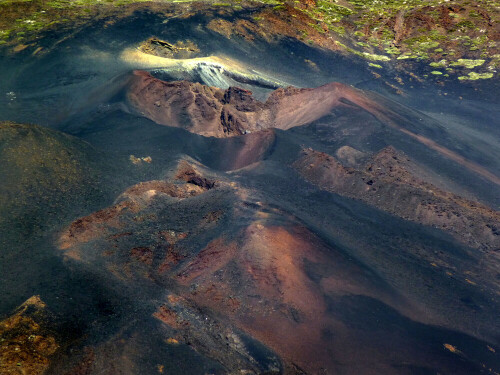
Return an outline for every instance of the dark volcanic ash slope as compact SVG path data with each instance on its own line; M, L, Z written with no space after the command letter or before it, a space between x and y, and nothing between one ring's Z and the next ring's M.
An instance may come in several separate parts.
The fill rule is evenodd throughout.
M99 197L99 180L102 176L102 162L97 151L88 144L74 137L38 126L6 122L0 122L0 163L1 167L0 192L0 228L12 232L12 228L20 226L25 231L24 235L30 234L44 228L57 217L56 210L63 211L73 205L84 205L91 200Z
M93 356L82 358L66 353L65 360L54 359L52 373L72 373L72 368L88 368L87 373L109 373L132 370L137 373L153 373L160 364L165 372L179 373L179 358L195 358L200 367L186 365L186 373L260 373L313 374L324 372L404 374L422 371L461 374L480 373L483 364L493 368L498 365L490 349L497 350L496 327L491 311L495 306L497 260L478 251L470 256L450 238L443 239L424 228L384 213L382 217L396 226L390 237L376 236L381 224L359 219L366 215L381 216L371 205L401 218L445 229L470 246L480 247L493 255L496 244L491 221L497 218L495 212L423 181L416 165L390 147L373 156L346 146L337 151L337 157L352 167L345 167L325 154L308 151L293 166L310 181L325 189L366 202L361 204L344 198L334 211L321 211L320 205L328 206L337 199L326 193L311 199L311 186L301 180L289 165L295 160L300 149L292 133L269 129L235 137L207 138L172 128L154 126L167 134L181 134L185 143L197 138L197 147L218 146L205 151L222 167L222 158L228 159L223 169L233 171L223 175L187 158L167 172L159 166L160 173L124 190L111 205L73 221L59 234L58 246L71 268L83 271L130 301L128 315L118 322L111 315L109 320L121 328L98 333L99 341L81 340ZM318 231L309 215L320 216L340 227ZM345 221L353 221L348 230L339 223L343 208L352 211ZM355 236L357 249L337 244ZM267 169L273 177L259 177L256 172ZM444 210L449 210L457 215L449 218ZM143 347L155 347L146 354ZM477 262L490 262L481 268ZM307 94L316 90L298 90ZM339 102L351 110L354 106ZM152 165L158 160L154 154Z

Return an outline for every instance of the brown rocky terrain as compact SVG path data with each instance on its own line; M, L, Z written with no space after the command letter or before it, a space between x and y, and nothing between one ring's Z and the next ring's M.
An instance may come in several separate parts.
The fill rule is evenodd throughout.
M161 57L168 58L184 59L189 58L195 57L200 51L198 47L193 42L189 41L183 41L173 44L155 37L151 37L139 46L139 50L145 53Z
M86 217L76 220L60 238L60 249L69 249L77 243L87 242L100 237L103 233L107 233L112 228L119 228L123 225L121 217L127 218L129 214L136 214L142 211L146 207L158 196L166 196L179 199L183 199L198 195L214 186L214 182L209 181L198 176L194 170L187 170L181 169L178 176L179 179L186 179L187 183L182 185L174 184L164 181L151 181L140 183L129 188L118 197L117 203L112 206L96 212ZM139 254L148 251L142 248L137 248L131 253L140 258ZM71 252L67 256L79 256Z
M257 221L242 231L234 242L221 238L211 242L193 259L183 264L173 277L182 285L191 289L183 294L185 299L227 316L233 324L272 349L279 354L284 363L287 373L320 373L322 368L335 368L335 363L331 355L332 351L343 357L341 348L330 342L323 334L325 330L335 331L339 335L348 335L340 323L328 314L326 296L359 293L370 295L400 305L398 301L367 281L371 278L360 268L354 270L345 263L345 259L305 228L298 226L267 226L264 221ZM308 267L320 264L328 270L320 280L312 280L308 274ZM347 268L359 275L353 279L347 274Z
M56 341L55 335L47 326L47 312L45 311L46 305L38 296L33 296L18 307L14 314L5 319L0 322L0 374L17 374L22 375L26 374L39 375L44 374L50 365L51 357L57 350L59 346Z
M487 251L498 251L500 247L500 213L476 202L468 200L441 189L423 180L417 174L411 173L415 170L407 156L389 146L371 157L364 165L360 165L356 168L343 166L334 156L308 149L303 151L302 157L294 163L294 166L304 178L324 189L338 194L363 201L378 208L405 219L436 227L448 232L467 245Z

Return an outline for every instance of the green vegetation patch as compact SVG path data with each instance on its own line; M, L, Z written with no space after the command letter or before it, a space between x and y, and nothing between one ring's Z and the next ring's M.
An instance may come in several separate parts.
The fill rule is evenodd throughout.
M483 65L486 61L482 59L472 60L474 59L459 59L455 62L451 62L449 66L460 66L464 67L468 69L472 69L479 66Z
M362 56L367 59L373 61L389 61L391 60L390 57L384 55L380 55L366 52L362 52L361 55Z
M457 78L462 81L467 80L471 80L473 81L483 79L489 79L493 78L494 74L490 72L487 73L483 73L469 72L468 76L461 76Z
M443 59L438 62L431 62L429 65L432 67L440 68L438 67L445 68L447 65L447 61L444 59Z

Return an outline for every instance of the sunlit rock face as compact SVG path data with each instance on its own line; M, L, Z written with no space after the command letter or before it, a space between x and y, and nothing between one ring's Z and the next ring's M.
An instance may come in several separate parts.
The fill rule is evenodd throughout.
M359 91L339 83L333 83L314 89L301 89L293 87L281 88L273 91L265 102L254 99L251 91L233 87L223 90L219 88L186 81L165 82L154 77L146 72L135 70L128 91L128 101L140 113L159 124L184 128L192 132L206 136L225 137L244 134L270 128L286 129L307 124L324 117L335 108L349 105L349 101L370 109L370 105L377 107Z

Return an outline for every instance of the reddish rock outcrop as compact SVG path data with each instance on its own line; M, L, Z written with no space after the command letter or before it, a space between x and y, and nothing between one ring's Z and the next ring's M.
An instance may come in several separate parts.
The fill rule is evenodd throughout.
M171 212L180 201L174 201L169 194L159 194L147 202L145 197L152 187L172 193L173 186L155 181L136 185L121 195L123 202L134 201L137 209L130 215L107 216L99 219L95 214L79 220L87 223L84 232L75 233L75 222L61 236L60 245L65 254L72 255L74 259L104 264L104 271L127 283L147 279L168 286L170 296L159 301L151 315L163 323L177 342L190 344L198 351L215 359L230 369L252 369L253 373L265 372L257 366L242 337L246 335L279 356L287 373L294 374L299 368L308 373L320 373L322 368L335 368L337 359L352 361L324 332L331 331L348 341L349 332L328 310L328 297L358 294L369 296L405 310L409 304L380 284L364 269L348 260L336 249L330 246L305 227L294 222L292 217L276 209L270 214L260 210L253 213L248 224L229 226L222 219L231 213L212 207L203 216L193 211L183 228L184 232L168 229L157 212ZM181 161L174 174L175 178L195 187L209 189L211 180L203 175L200 167ZM200 210L211 201L198 197L198 204L190 206L194 211ZM276 365L269 364L266 371L270 373L280 373L280 363L276 358ZM242 211L243 202L231 201L236 213ZM276 215L281 224L268 224L271 215ZM150 224L142 225L141 218L146 218ZM217 193L218 187L207 194ZM332 351L339 353L334 359Z
M302 157L293 164L303 177L323 189L348 197L361 200L375 207L405 219L439 228L450 233L460 241L472 247L487 250L500 250L500 213L479 203L468 200L434 186L412 173L411 161L402 153L388 146L375 155L363 166L358 169L345 167L332 156L309 149L303 151Z
M287 129L309 123L327 114L335 107L343 104L341 98L357 101L366 101L361 92L348 86L338 83L333 83L313 89L301 89L293 87L281 88L274 91L264 103L254 99L250 91L234 87L224 90L186 81L164 82L143 71L135 71L129 87L128 98L131 105L143 115L160 124L183 128L191 132L206 136L225 137L235 136L271 128Z
M59 247L62 249L70 249L77 244L86 243L99 238L104 234L108 234L112 231L122 228L130 215L136 214L144 210L155 196L163 194L167 196L182 199L198 195L207 190L208 186L200 186L192 181L182 185L174 184L165 181L155 180L137 184L129 188L118 197L118 202L110 207L100 210L85 217L77 219L59 236ZM131 251L131 255L139 259L145 259L149 256L146 254L139 255L137 248ZM80 259L80 255L76 252L70 250L66 252L66 256ZM124 236L133 235L129 232L111 235L114 240Z
M212 189L215 185L215 181L212 181L200 175L195 169L192 165L185 161L180 161L177 173L175 177L176 179L185 181L187 183L195 185L203 189L207 190Z
M280 355L289 371L295 365L309 373L317 373L323 368L334 368L329 351L333 349L320 333L325 327L340 328L335 320L328 316L324 293L349 293L354 292L377 293L368 286L353 280L345 282L346 274L341 269L342 259L329 258L327 246L304 227L268 227L256 222L243 231L236 242L229 242L221 238L211 242L195 259L183 266L177 277L182 284L189 282L191 292L184 295L187 300L227 316L233 324L268 346ZM322 279L319 285L308 276L305 264L323 264L332 271L330 276Z

